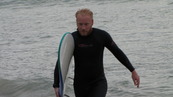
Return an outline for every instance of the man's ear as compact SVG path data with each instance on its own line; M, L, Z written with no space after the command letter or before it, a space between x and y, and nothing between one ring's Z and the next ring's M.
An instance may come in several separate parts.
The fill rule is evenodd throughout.
M94 24L94 20L92 18L92 26Z

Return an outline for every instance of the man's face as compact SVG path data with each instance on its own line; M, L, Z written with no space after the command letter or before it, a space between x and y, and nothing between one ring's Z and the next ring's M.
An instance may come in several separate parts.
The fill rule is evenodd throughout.
M90 34L92 29L93 22L93 18L92 20L91 16L87 15L82 15L78 14L76 19L77 27L81 36L86 36Z

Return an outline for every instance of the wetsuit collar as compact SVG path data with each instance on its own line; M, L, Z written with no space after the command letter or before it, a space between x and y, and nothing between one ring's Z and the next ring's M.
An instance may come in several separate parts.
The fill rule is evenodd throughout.
M90 35L85 36L81 36L78 29L77 30L78 35L83 38L86 38L91 36L94 32L94 30L93 32L94 28L92 28L89 34Z

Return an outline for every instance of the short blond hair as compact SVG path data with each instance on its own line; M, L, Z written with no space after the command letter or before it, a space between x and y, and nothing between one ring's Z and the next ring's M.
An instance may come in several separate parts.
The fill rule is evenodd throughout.
M80 15L78 14L83 15L87 15L91 16L92 19L93 17L93 13L90 9L84 8L83 9L79 9L76 13L75 15L77 19L77 15Z

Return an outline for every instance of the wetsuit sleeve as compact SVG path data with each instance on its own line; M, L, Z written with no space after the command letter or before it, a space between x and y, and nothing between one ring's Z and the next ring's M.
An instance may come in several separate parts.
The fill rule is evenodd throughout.
M130 72L131 70L131 73L134 69L134 68L127 57L124 53L115 43L109 34L105 35L106 36L105 40L106 38L105 42L106 40L105 44L106 46L113 54L125 67L129 69Z
M53 86L54 88L58 88L59 86L59 73L58 60L57 60L54 72L54 82Z

